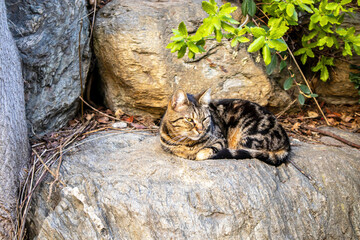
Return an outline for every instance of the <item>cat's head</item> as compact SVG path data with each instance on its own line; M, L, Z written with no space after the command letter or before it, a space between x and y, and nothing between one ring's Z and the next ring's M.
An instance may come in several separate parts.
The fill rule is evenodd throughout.
M175 135L179 137L185 137L189 138L193 140L197 140L201 138L207 131L210 126L211 122L211 117L209 109L209 104L211 100L211 89L208 90L196 95L187 94L181 90L177 90L174 94L169 102L168 107L163 119L163 124L166 124L168 129Z

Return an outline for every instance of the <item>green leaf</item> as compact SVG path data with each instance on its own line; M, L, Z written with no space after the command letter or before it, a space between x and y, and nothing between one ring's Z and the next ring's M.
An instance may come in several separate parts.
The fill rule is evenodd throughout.
M311 93L310 89L305 85L302 84L299 86L302 92L308 95Z
M359 54L360 56L360 47L355 45L353 45L354 50L358 56Z
M318 97L318 94L316 94L312 93L311 95L310 93L310 97L314 97L314 98Z
M268 41L268 43L270 48L274 48L276 50L280 52L288 50L287 49L287 45L284 40L280 39L274 39L276 40L272 40Z
M255 0L244 0L241 6L241 8L243 15L247 15L254 16L256 12L256 5L254 1Z
M329 75L328 70L326 66L323 66L321 70L320 79L325 82L329 77Z
M278 39L284 36L285 32L286 33L289 28L290 27L285 26L285 22L282 26L276 27L271 27L270 30L270 35L269 35L271 39Z
M170 39L170 40L175 41L181 41L185 38L182 36L178 36L180 35L176 36L172 36Z
M250 0L249 3L248 10L248 14L253 17L255 15L256 11L256 5L254 1L255 0Z
M287 66L287 62L283 60L280 62L280 64L279 69L280 67L280 72Z
M327 40L327 44L326 42L327 47L331 48L333 46L334 42L333 38L332 37L328 37Z
M305 4L300 4L299 6L304 10L308 12L309 13L313 13L313 11L310 7Z
M318 33L318 31L314 31L310 32L310 34L306 36L307 35L303 36L302 40L304 41L308 41L314 38Z
M266 34L266 33L265 29L258 27L253 27L252 29L251 27L251 32L255 38L257 38L261 36L265 36Z
M352 53L350 44L347 42L345 42L345 45L344 50L346 53L346 55L348 55L352 56Z
M237 8L236 6L232 7L231 8L231 3L228 2L221 6L219 12L222 14L229 14L235 11Z
M214 27L211 21L207 18L205 19L204 19L203 23L198 29L196 33L196 35L198 35L202 37L207 37L213 33L214 29Z
M186 51L186 47L187 49L186 45L183 45L179 51L177 57L179 59L181 58L185 55Z
M213 17L211 23L212 21L212 23L216 30L220 30L221 28L221 20L217 17Z
M277 18L271 17L269 20L268 25L272 28L276 28L283 25L282 22L283 24L283 18Z
M290 77L285 81L283 86L284 90L288 90L292 87L293 83L293 79L294 81L293 77Z
M237 41L241 43L249 42L250 40L248 38L241 36L237 37L236 36Z
M187 39L194 42L199 41L203 38L202 37L200 34L197 34L193 35Z
M275 69L277 65L277 58L276 54L273 54L271 57L271 62L270 64L266 66L266 73L269 75L271 75Z
M301 94L298 95L298 100L301 105L304 105L305 101L305 97Z
M238 43L237 38L233 38L235 39L232 39L231 43L231 47L235 47L237 44Z
M178 27L178 29L181 35L185 38L188 36L188 33L185 25L184 22L181 22Z
M167 49L171 49L176 43L177 42L170 42L166 47Z
M230 22L228 23L235 24L241 24L239 22L234 19L230 17L224 16L220 16L220 19L223 21Z
M318 72L324 65L323 66L323 61L320 60L315 67L313 67L310 69L314 72Z
M195 55L195 53L190 50L189 49L188 55L189 59L194 59Z
M190 50L195 53L200 53L200 51L198 47L192 42L187 42L187 44Z
M302 48L300 49L295 52L294 53L295 56L301 55L305 53L306 53L306 48Z
M262 50L263 50L262 52L264 61L265 63L265 65L269 65L271 61L271 55L269 46L266 43L265 45Z
M222 34L221 30L217 30L216 28L215 33L215 35L217 42L221 42L222 38L223 38L223 34Z
M321 17L322 16L318 13L313 14L310 18L310 21L314 23L316 23L320 21Z
M326 36L322 37L319 41L318 39L317 46L322 46L326 44L328 38L329 37Z
M295 11L295 8L293 4L289 3L290 4L287 4L286 8L286 12L289 17L292 17Z
M173 53L181 49L181 46L182 48L185 44L185 42L183 41L179 41L181 42L174 42L174 43L171 48L171 53ZM170 45L169 43L168 47Z
M246 16L247 14L248 16L248 3L249 1L248 0L244 0L241 5L242 15Z
M251 43L248 48L248 52L255 52L259 50L264 46L265 42L265 38L266 37L262 36L258 38Z
M307 60L307 55L305 54L304 53L301 57L301 61L304 66Z
M226 31L232 33L234 33L235 29L234 27L222 21L221 22L221 27Z
M345 5L350 3L353 1L351 0L342 0L340 3L341 5Z
M328 3L325 7L325 9L330 10L334 10L338 7L338 3L334 2L330 2L332 3Z
M216 14L216 10L215 6L208 2L204 1L202 3L202 7L204 11L210 15L214 15Z
M306 51L306 55L312 58L314 58L315 55L314 55L313 51L309 48L307 48Z
M328 25L329 20L327 16L322 16L320 19L320 26L324 27L327 23Z

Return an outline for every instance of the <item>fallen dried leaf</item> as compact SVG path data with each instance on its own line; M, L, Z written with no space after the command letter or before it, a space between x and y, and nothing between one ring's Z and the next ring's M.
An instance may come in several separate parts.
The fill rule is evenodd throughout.
M85 118L87 121L91 120L94 116L96 114L93 113L91 114L86 114Z
M97 121L100 123L104 123L105 124L109 122L109 118L107 117L100 117L102 118L98 118Z
M307 113L309 118L315 118L319 117L319 114L316 112L312 111L308 111Z
M138 124L134 123L131 123L131 126L137 129L144 129L147 128L143 125Z
M348 123L349 122L354 118L350 116L345 116L344 114L341 118L344 122Z
M124 113L120 108L116 110L115 112L115 116L117 119L121 119L119 118L124 115Z
M298 131L299 128L301 124L300 122L296 122L291 128L292 131Z
M124 121L131 123L134 121L134 116L132 116L124 118Z

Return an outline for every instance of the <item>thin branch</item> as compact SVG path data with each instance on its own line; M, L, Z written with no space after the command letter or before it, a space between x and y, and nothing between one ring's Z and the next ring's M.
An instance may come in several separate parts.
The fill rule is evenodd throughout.
M82 18L80 21L79 39L78 46L79 68L80 83L81 87L81 96L83 99L83 87L82 70L82 64L81 47L81 37L83 22ZM84 113L84 107L82 102L81 105L81 120L83 124L84 122L84 117L83 119Z
M301 75L309 90L312 95L313 93L313 91L312 91L310 86L306 78L297 62L292 52L288 46L288 51L290 54L298 69ZM314 97L312 97L315 102L317 106L328 126L330 126L331 125L326 117L319 104L316 98ZM281 39L285 41L283 38Z
M317 132L324 135L329 136L338 140L350 146L355 148L360 149L360 145L357 144L347 140L335 134L328 131L322 130L315 128L303 125L302 128L312 131Z
M119 120L120 119L111 116L107 114L100 111L93 107L82 98L84 97L79 96L79 97L81 100L83 102L89 107L95 111L103 115L115 120Z
M56 178L56 174L52 171L51 170L43 161L41 157L36 151L37 150L33 149L32 150L40 161L45 168L54 178L55 180ZM63 182L64 181L59 180L59 182L65 186L67 185Z

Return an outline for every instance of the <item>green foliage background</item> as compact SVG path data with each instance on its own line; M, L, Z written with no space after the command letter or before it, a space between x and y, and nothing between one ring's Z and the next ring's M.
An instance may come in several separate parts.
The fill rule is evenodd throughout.
M284 41L284 37L292 26L299 25L299 15L302 20L308 19L306 33L301 40L301 48L294 52L294 56L300 56L302 64L306 64L309 58L317 59L317 64L310 69L314 72L319 72L321 81L327 81L329 77L328 67L334 65L332 57L328 57L323 54L315 54L333 49L340 50L343 56L350 57L355 54L360 55L360 34L355 35L355 27L344 28L342 24L346 15L352 16L353 12L358 10L360 0L353 4L351 0L337 0L329 2L325 0L263 0L257 4L252 0L243 0L241 7L243 15L254 17L257 13L265 18L266 22L253 21L244 26L232 18L231 13L238 9L227 2L219 8L214 0L202 1L202 8L208 15L194 35L189 35L185 25L182 21L176 29L172 29L173 33L171 41L167 46L173 53L177 52L178 59L184 57L188 49L188 57L192 59L198 54L206 52L204 48L207 40L214 39L220 43L224 38L231 40L231 46L234 47L241 43L251 42L247 50L251 52L261 51L264 62L267 66L267 72L271 73L277 62L277 56L281 57L280 70L286 67L286 63L282 57L289 51L287 43ZM298 100L302 105L305 101L305 97L317 97L310 90L307 85L297 84L300 92ZM284 82L284 89L287 90L294 86L294 76L292 75Z

